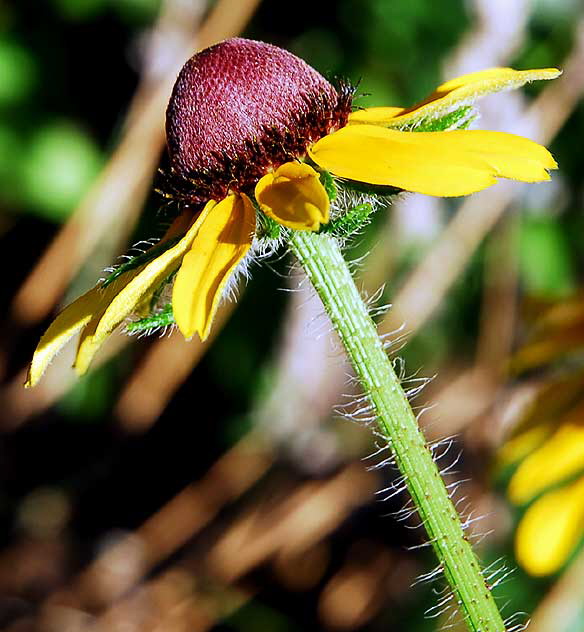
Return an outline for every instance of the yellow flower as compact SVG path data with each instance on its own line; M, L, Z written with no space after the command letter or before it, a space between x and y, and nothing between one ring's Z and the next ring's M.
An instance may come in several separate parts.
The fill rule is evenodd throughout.
M160 287L173 281L171 304L175 322L186 339L198 334L204 340L209 334L216 309L236 269L240 268L257 242L256 219L258 211L287 229L316 231L329 222L330 202L319 172L326 171L342 181L353 181L440 196L458 196L473 193L494 184L499 176L527 182L549 180L548 170L557 166L549 152L535 142L509 134L476 130L420 131L427 122L442 118L442 130L449 115L456 115L482 94L517 87L535 79L552 79L560 74L555 68L522 72L502 67L475 73L444 83L430 97L412 108L373 108L352 112L353 89L345 85L335 88L306 63L286 51L267 44L236 38L202 51L188 61L178 76L167 111L168 168L163 183L163 193L180 204L181 214L172 230L152 252L76 300L58 315L41 340L33 356L27 386L37 383L53 356L74 334L81 332L75 368L82 374L107 336L133 314L147 314L160 293ZM179 231L180 222L186 222L187 230Z
M516 437L506 446L502 455L504 462L512 461L528 452L513 474L508 487L508 494L511 501L517 505L528 505L518 525L515 541L515 551L518 562L533 576L545 576L560 570L581 541L584 534L584 426L581 421L582 406L568 414L552 432L547 426L537 426Z

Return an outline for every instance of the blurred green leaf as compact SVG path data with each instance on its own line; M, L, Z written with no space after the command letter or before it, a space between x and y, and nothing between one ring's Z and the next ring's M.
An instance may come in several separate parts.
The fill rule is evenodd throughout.
M9 202L18 200L19 192L14 186L15 179L21 168L23 158L21 148L21 140L16 132L8 126L0 126L0 184L2 187L2 199Z
M527 293L541 298L557 298L568 295L574 289L575 281L569 251L569 246L558 220L553 217L525 217L522 223L520 241L520 274Z
M312 65L323 74L327 76L332 77L338 73L343 52L342 45L335 33L329 30L319 29L307 29L291 43L290 50L303 59L309 60Z
M107 0L51 0L59 14L64 18L74 21L84 21L93 19L104 10Z
M115 363L110 362L105 365L95 369L76 381L73 386L60 401L58 405L60 412L72 422L77 423L88 423L99 422L110 406L115 392L116 374Z
M97 174L101 163L101 157L95 144L87 134L70 122L59 122L45 125L37 130L29 146L22 176L23 192L26 201L39 214L53 221L63 221L70 215Z
M161 0L110 0L113 7L121 18L128 22L149 23L152 21L160 10Z
M404 106L403 100L398 97L396 92L392 89L392 82L389 73L377 75L370 73L363 76L357 87L354 104L355 106L364 108L376 106Z
M37 75L36 60L28 50L21 45L6 38L0 38L0 106L7 106L14 105L29 97L36 83Z

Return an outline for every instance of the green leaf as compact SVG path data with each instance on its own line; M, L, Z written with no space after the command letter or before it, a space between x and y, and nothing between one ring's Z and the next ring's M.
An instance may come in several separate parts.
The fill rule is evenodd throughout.
M168 302L163 308L147 317L141 319L130 323L126 326L126 332L131 333L148 332L157 329L173 325L175 323L172 309L172 305Z
M334 179L330 172L323 170L320 173L320 180L328 195L330 201L332 202L336 200L337 196L337 187Z
M343 238L350 236L368 224L375 209L372 204L365 203L356 206L349 210L341 216L336 218L321 228L320 232L330 234L336 237Z
M547 298L562 298L573 292L576 284L568 243L557 218L553 217L527 217L522 221L520 240L520 273L523 284L528 293L535 296Z
M266 215L262 212L258 211L256 214L256 234L259 239L264 238L272 240L276 240L280 238L282 226L274 220ZM257 210L257 203L254 198L254 203Z
M415 132L432 132L445 131L457 129L466 129L476 117L473 106L463 106L449 113L434 119L428 119L413 127L406 126L405 128Z
M100 152L91 137L80 128L69 122L53 122L36 129L29 146L23 149L28 156L23 165L22 182L22 192L24 200L39 214L53 221L62 222L71 214L97 175L102 163Z
M166 240L152 247L144 252L132 257L114 270L102 283L102 287L106 287L122 275L130 270L134 269L151 261L179 242L182 236L178 236Z

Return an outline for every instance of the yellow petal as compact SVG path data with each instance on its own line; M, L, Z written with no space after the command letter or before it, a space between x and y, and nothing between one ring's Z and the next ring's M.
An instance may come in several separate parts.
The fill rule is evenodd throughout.
M76 371L81 374L85 373L98 350L113 330L138 308L142 301L166 279L178 269L184 256L191 246L201 226L217 204L213 201L209 201L195 222L182 239L173 247L167 250L157 258L140 268L134 276L113 298L100 313L96 314L83 333L80 341L75 364Z
M559 570L580 541L584 531L584 477L571 485L546 494L529 507L519 524L516 534L515 549L518 562L532 575L541 576L550 574Z
M98 285L87 292L62 310L51 324L40 340L33 355L25 386L30 387L36 385L53 358L72 337L87 326L96 316L100 314L127 283L134 277L138 270L131 270L119 277L105 288Z
M407 110L401 107L371 107L369 108L361 109L351 113L348 118L348 124L366 124L386 126L391 126L394 118Z
M173 311L176 323L185 338L190 338L197 332L203 341L208 337L214 316L226 285L233 271L246 254L251 246L255 229L255 210L251 201L246 195L230 195L215 206L200 228L190 250L184 258L174 283L172 299Z
M341 177L372 184L394 186L405 190L446 197L465 195L481 190L495 183L498 176L529 182L548 180L549 176L546 170L556 168L556 163L547 149L530 140L507 133L473 130L464 130L445 132L404 132L371 125L353 125L342 129L320 139L308 152L317 164Z
M539 448L530 454L520 465L512 477L508 489L509 499L520 506L547 488L571 477L584 469L584 425L571 423L563 425Z
M498 469L503 469L521 460L527 456L540 446L550 434L550 428L548 424L541 424L527 430L518 435L511 438L498 450L496 465Z
M71 338L89 323L94 313L100 309L102 294L98 288L94 288L69 305L56 317L40 340L34 353L28 372L26 387L31 387L36 385L40 379L53 358Z
M280 224L298 230L318 230L321 224L329 222L329 197L320 181L318 173L308 165L295 162L290 162L282 165L273 173L269 173L260 179L256 186L255 193L259 206L264 213Z
M440 117L460 107L471 104L479 98L485 95L505 90L517 89L529 81L554 79L560 75L562 71L552 68L518 71L511 68L491 68L452 79L438 87L434 92L421 102L409 108L372 108L350 114L349 124L373 124L397 128L414 125L424 120Z
M466 74L450 80L440 85L433 94L424 101L428 102L438 97L443 97L457 89L459 95L463 95L474 99L483 95L504 90L516 89L531 81L538 80L548 80L556 78L561 75L561 71L555 68L533 69L520 71L507 67L496 67Z

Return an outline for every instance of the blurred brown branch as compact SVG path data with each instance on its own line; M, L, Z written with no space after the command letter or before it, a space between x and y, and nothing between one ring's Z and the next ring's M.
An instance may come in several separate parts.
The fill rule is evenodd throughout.
M349 465L327 480L309 482L297 485L274 498L271 492L261 494L238 515L233 522L221 528L213 544L204 551L199 551L189 564L189 557L169 572L190 566L198 578L205 577L201 584L218 584L224 591L261 564L271 561L280 569L297 564L305 556L315 562L313 554L319 555L315 547L340 525L356 507L369 501L376 484L374 476L356 465ZM253 438L248 438L220 460L203 481L195 487L206 492L203 496L193 495L194 487L181 493L130 538L142 538L156 546L157 554L151 561L161 561L196 534L207 521L196 518L181 524L189 514L195 516L203 509L206 515L208 502L216 513L225 502L234 500L248 485L239 483L232 489L230 484L247 463L234 461L252 447ZM127 621L129 608L134 598L131 593L117 601L132 586L128 584L104 600L102 605L113 603L99 617L98 622ZM116 568L115 560L106 554L95 561L83 576L84 595L91 600L97 593L95 582L104 583L95 573L107 567ZM205 599L204 590L198 591L197 587L189 593L199 610L204 605L207 624L195 629L208 629L212 622L224 614L220 599ZM387 556L382 566L374 565L369 574L376 577L387 569ZM164 579L163 575L145 583L141 590L147 590ZM265 461L261 460L262 468L252 468L251 480L264 473ZM209 476L219 467L224 479ZM111 550L124 554L123 542ZM136 583L150 564L131 579ZM324 571L323 565L315 564L312 572ZM250 594L236 596L238 604ZM163 620L168 621L168 613L162 613ZM107 580L104 585L112 586L113 582ZM136 610L144 612L143 604ZM88 602L84 599L76 608ZM164 551L159 549L161 539ZM181 534L175 539L174 532Z
M207 525L224 506L234 501L262 477L271 464L272 456L255 437L250 435L235 445L215 463L201 480L186 487L134 532L116 542L90 564L73 583L70 590L75 602L83 607L102 607L117 599L134 585L155 566L169 557ZM134 573L125 574L126 581L114 581L115 570L127 557L127 552L134 542L138 542L141 552L139 565Z
M189 375L230 316L235 306L235 302L227 302L221 305L215 318L211 335L203 342L197 337L187 342L177 329L169 335L154 342L148 349L145 356L135 369L125 385L115 409L115 413L122 428L132 432L144 432L161 414L176 391Z
M529 626L529 632L566 632L574 627L582 613L582 605L584 601L584 553L581 552L557 581L547 595L535 610Z

